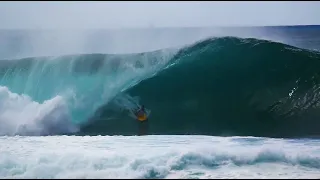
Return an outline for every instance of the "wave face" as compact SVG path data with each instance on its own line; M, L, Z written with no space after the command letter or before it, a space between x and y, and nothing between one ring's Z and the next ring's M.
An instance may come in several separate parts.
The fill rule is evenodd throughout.
M95 54L72 56L33 58L15 60L1 61L0 67L1 73L1 108L4 112L0 120L3 125L0 132L7 135L18 134L36 135L70 133L89 134L111 134L134 135L140 133L141 128L146 130L148 134L194 134L217 135L247 135L281 137L304 136L314 136L319 134L318 125L319 72L320 56L318 52L310 51L275 42L253 39L243 39L231 37L211 38L177 50L173 49L138 54L116 55ZM137 104L143 104L151 111L149 122L143 127L131 117L128 109L134 108Z

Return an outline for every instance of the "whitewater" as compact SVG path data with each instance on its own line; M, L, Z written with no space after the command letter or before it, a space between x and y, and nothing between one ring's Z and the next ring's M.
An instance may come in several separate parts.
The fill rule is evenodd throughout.
M287 140L249 137L233 137L227 138L203 136L164 136L138 136L134 137L86 136L82 137L66 136L36 137L1 137L0 141L2 145L0 159L1 166L0 174L2 178L312 178L319 177L320 162L319 157L320 146L319 141L307 140Z
M85 52L62 55L50 55L50 51L44 53L27 52L21 57L16 57L12 50L4 54L0 63L0 177L5 178L316 178L320 177L320 150L318 114L320 87L320 73L317 67L320 65L319 40L319 27L291 29L283 26L283 31L266 29L258 31L279 35L268 39L265 34L252 35L253 30L249 30L250 37L230 34L217 37L209 33L201 37L198 31L194 32L193 40L186 42L163 48L153 47L145 51L120 53ZM130 110L141 104L145 105L150 115L148 124L143 126L135 121ZM168 41L173 41L169 35Z

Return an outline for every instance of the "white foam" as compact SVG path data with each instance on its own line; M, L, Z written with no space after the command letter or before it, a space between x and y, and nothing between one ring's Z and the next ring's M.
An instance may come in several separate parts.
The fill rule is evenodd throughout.
M100 136L93 137L87 136L83 137L67 136L45 137L0 137L0 178L7 178L315 178L320 176L320 141L297 140L292 142L284 140L258 138L225 138L202 136L146 136L142 137Z
M67 106L62 96L56 96L42 103L34 102L29 96L25 95L20 95L12 92L6 87L0 86L0 135L41 135L61 133L72 132L77 131L77 127L70 122L70 118Z

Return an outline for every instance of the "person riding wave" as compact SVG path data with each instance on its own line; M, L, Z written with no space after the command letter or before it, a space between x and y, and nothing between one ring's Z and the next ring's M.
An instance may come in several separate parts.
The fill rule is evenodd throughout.
M147 113L146 113L144 105L143 105L138 109L136 110L134 114L135 114L135 115L139 121L146 121L147 119Z

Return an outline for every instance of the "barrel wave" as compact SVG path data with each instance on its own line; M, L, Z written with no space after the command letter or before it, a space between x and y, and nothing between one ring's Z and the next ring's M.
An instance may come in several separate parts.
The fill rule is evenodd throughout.
M297 137L316 136L320 134L318 119L320 115L318 108L319 104L319 90L320 80L319 76L320 56L319 52L302 49L284 44L256 39L247 39L231 37L211 38L180 48L162 50L137 54L116 55L96 54L33 58L14 60L4 60L0 62L1 73L0 106L2 113L0 120L3 125L0 129L1 134L10 135L49 135L56 134L125 135L150 134L189 134L237 136L241 135L279 137ZM143 125L132 118L129 110L135 108L137 104L143 104L151 112L148 123Z

